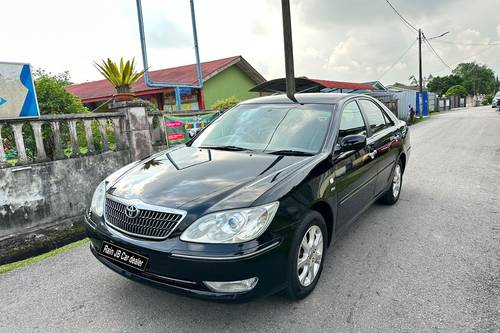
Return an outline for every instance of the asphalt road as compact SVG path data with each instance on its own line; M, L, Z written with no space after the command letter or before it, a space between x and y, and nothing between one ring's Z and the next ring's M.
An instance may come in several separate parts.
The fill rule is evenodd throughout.
M500 332L500 114L488 107L444 113L411 127L413 151L404 178L403 191L399 203L392 207L374 205L328 250L323 275L314 293L302 302L291 302L279 295L243 305L216 304L173 295L128 280L107 269L92 257L86 245L36 264L0 276L0 332L99 332L212 332L273 331L294 332Z

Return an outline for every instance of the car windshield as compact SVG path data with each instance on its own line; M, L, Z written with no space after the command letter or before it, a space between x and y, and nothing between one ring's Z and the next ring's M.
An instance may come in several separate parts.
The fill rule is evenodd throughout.
M495 97L500 98L500 91L496 93Z
M192 143L193 147L235 150L248 150L271 153L296 155L305 154L313 155L319 152L324 143L332 115L333 105L315 104L302 105L294 104L290 105L276 104L248 104L237 106L229 110L210 125Z

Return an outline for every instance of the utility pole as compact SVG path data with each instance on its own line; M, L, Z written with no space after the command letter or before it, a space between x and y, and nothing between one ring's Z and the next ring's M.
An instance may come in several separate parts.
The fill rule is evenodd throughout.
M420 93L419 100L419 110L417 110L421 119L423 116L423 95L422 97L423 92L423 88L422 67L422 32L420 28L418 31L419 51L419 89Z

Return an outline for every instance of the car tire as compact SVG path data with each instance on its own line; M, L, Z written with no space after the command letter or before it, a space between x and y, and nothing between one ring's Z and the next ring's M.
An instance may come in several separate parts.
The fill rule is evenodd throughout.
M401 160L399 159L394 168L391 175L391 182L389 187L387 191L380 197L379 202L388 205L392 205L396 203L399 199L401 192L403 181L403 169Z
M326 249L327 239L327 231L326 224L321 214L315 211L310 211L305 217L294 235L290 249L288 267L288 286L286 290L286 296L292 300L299 300L304 298L310 294L314 289L321 275ZM311 237L313 237L311 251L307 251ZM302 244L304 239L307 244ZM299 268L299 260L302 264ZM317 241L319 243L313 244Z

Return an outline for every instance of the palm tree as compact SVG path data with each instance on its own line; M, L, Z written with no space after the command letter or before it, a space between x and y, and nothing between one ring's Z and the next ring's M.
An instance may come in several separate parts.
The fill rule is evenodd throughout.
M418 82L414 75L412 75L407 79L410 81L410 85L414 86L418 85Z

